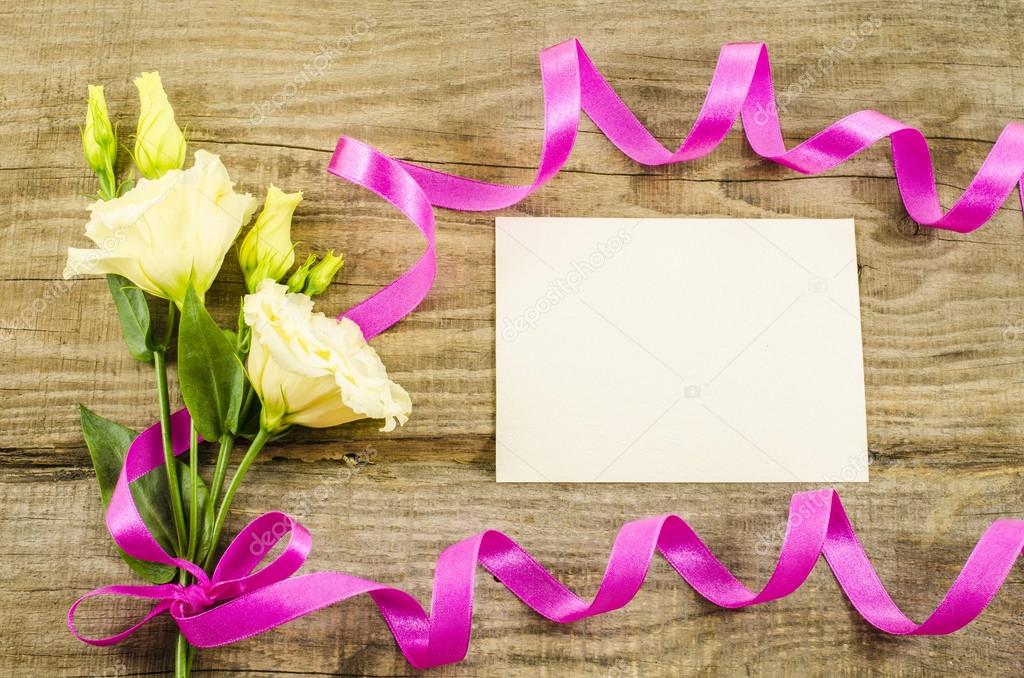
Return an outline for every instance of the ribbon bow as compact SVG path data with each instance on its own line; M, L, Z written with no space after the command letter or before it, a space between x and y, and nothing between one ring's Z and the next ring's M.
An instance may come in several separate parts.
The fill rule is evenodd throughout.
M218 603L242 599L247 595L288 579L304 564L311 547L311 536L303 526L285 513L269 512L258 517L241 530L227 548L211 577L195 564L180 559L168 559L188 572L198 581L190 585L172 584L135 586L115 585L98 588L79 598L71 607L68 614L68 625L75 637L89 644L100 646L113 645L125 639L153 618L168 612L190 641L202 642L202 632L196 634L196 620L201 620L203 613ZM120 633L100 638L89 638L80 634L74 622L75 611L85 600L101 596L118 596L159 601L140 621ZM286 535L290 538L282 552L262 568L256 569L269 551Z
M421 669L462 660L470 639L476 565L481 564L528 606L552 621L566 623L626 606L641 587L654 554L659 552L701 596L723 608L739 608L785 597L800 587L823 554L849 601L868 622L886 633L916 635L951 633L973 620L996 594L1024 547L1024 520L999 520L989 526L941 603L921 625L913 622L896 606L876 574L833 490L794 494L787 529L775 570L762 591L754 593L734 577L682 519L670 515L627 523L618 534L600 587L592 602L582 600L551 575L526 551L501 532L487 531L449 547L438 557L430 615L406 592L336 571L293 576L310 551L310 533L284 513L267 513L247 525L232 542L211 578L194 564L167 555L147 529L132 499L128 484L164 464L159 424L152 426L132 442L106 514L107 527L120 548L137 559L174 565L196 576L193 585L107 586L84 595L69 610L69 627L79 640L101 646L119 642L157 615L168 612L194 647L213 647L248 638L355 595L370 594L410 664ZM766 46L762 43L724 45L703 106L690 132L675 153L662 146L616 95L574 38L543 51L540 58L545 117L542 153L534 182L521 187L479 182L397 160L353 139L341 136L327 171L376 193L401 211L420 231L427 243L423 254L403 275L345 313L370 339L408 314L429 292L436 272L434 206L465 210L495 210L518 203L558 173L572 151L582 110L621 151L642 164L657 165L693 160L712 152L740 117L753 150L766 159L810 175L827 171L888 136L900 195L911 217L923 225L963 232L978 228L992 217L1024 175L1024 126L1006 125L977 174L948 212L939 203L927 141L918 130L871 110L851 114L792 149L786 150L777 116ZM84 600L101 595L128 596L159 601L141 621L119 634L99 639L83 638L74 625L74 612ZM174 454L188 450L188 412L181 410L171 417ZM255 567L286 533L290 538L282 553L261 569Z

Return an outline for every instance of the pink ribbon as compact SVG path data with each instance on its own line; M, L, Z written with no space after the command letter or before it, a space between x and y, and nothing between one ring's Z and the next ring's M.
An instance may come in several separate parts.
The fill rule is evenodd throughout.
M375 601L403 653L414 667L425 668L462 660L469 646L476 565L481 564L528 606L552 621L565 623L624 607L639 590L656 550L702 597L724 608L739 608L785 597L801 586L822 554L854 608L870 623L884 632L903 635L946 634L961 628L981 613L1001 586L1024 546L1024 520L998 520L985 531L953 584L933 613L920 625L907 618L888 595L861 546L834 490L794 494L785 539L773 574L761 592L751 592L722 565L687 524L675 515L644 519L624 525L614 543L602 584L590 604L573 594L513 540L499 532L487 531L449 547L438 558L430 615L406 592L344 573L322 572L293 577L311 549L310 533L284 513L266 513L249 524L232 541L211 577L195 565L167 554L145 526L131 496L128 484L164 464L158 424L132 442L107 512L107 525L117 545L134 558L181 567L196 577L192 585L111 586L93 590L74 603L67 618L72 633L82 641L103 646L119 642L157 615L169 613L192 645L212 648L253 636L350 597L366 593ZM603 79L577 41L571 39L540 54L546 126L536 179L527 186L503 186L451 175L390 158L357 140L341 136L328 170L374 192L392 204L419 228L428 246L420 258L406 273L346 313L371 339L412 311L431 289L436 269L434 206L465 210L493 210L517 203L555 175L567 159L576 137L580 111L584 111L619 149L641 164L658 165L704 157L725 137L739 116L753 150L768 159L809 175L831 169L881 139L889 136L898 188L911 218L924 225L967 233L988 221L1024 176L1024 127L1008 124L973 180L946 214L938 201L928 143L919 131L871 110L851 114L791 150L785 149L777 117L766 47L762 43L724 46L705 101L691 131L677 151L669 152L649 133ZM86 599L108 595L158 600L142 621L114 636L83 638L74 625L75 610ZM172 437L176 455L188 448L188 413L183 410L172 416ZM289 544L270 563L256 570L271 547L287 535Z
M420 669L461 661L466 655L470 638L476 565L482 565L528 606L551 621L566 623L622 608L638 593L656 551L704 598L724 608L740 608L783 598L800 588L823 554L850 602L869 623L890 634L927 635L951 633L975 619L997 593L1024 546L1024 520L997 520L986 530L943 600L923 623L915 624L893 603L860 544L838 497L832 489L794 494L786 532L774 572L762 590L756 594L736 579L682 519L669 515L625 523L615 540L601 586L590 603L576 596L507 535L489 530L455 544L442 551L436 566L431 610L428 615L414 597L401 590L340 572L319 572L293 577L310 552L311 536L299 523L280 511L263 514L245 527L229 545L211 578L195 565L168 555L147 530L132 502L127 484L162 464L162 453L147 442L148 430L134 442L108 514L108 525L119 546L136 558L183 567L198 579L192 585L112 586L99 588L78 599L69 610L68 624L75 637L94 645L117 644L154 617L168 612L191 644L203 648L232 643L264 632L322 608L361 594L371 595L408 662ZM80 634L73 620L80 603L97 596L119 596L159 601L138 623L112 636L91 639ZM172 424L175 452L188 449L188 413L177 413ZM274 546L287 535L288 543L279 555L260 569L255 569Z
M512 186L477 181L394 159L359 141L345 136L340 137L327 171L381 195L419 228L428 245L424 254L403 276L344 314L360 324L369 339L410 313L431 289L435 270L434 206L467 211L499 210L518 203L556 175L570 155L578 130L580 111L585 112L612 143L630 158L644 165L663 165L698 159L710 153L724 139L738 118L752 149L762 157L805 174L818 174L836 167L887 136L890 140L897 186L910 217L922 225L965 233L980 227L993 216L1018 184L1024 207L1024 125L1007 123L980 169L955 204L945 214L939 202L928 143L920 131L871 109L850 114L789 151L785 147L776 108L766 44L742 43L723 45L706 98L688 135L675 152L668 150L645 128L604 79L575 38L542 51L540 58L544 109L544 130L540 160L534 180L528 185Z

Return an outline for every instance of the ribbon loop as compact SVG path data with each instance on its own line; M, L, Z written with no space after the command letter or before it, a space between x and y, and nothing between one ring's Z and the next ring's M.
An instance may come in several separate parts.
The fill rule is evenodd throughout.
M72 634L79 640L88 644L98 646L108 646L116 644L127 638L151 620L167 611L182 587L175 584L165 584L163 585L139 586L119 585L100 587L78 598L71 606L68 612L67 623ZM75 614L80 605L90 598L103 596L124 597L142 599L151 599L159 601L140 621L120 632L110 636L95 638L85 637L78 630L75 621Z
M310 552L312 540L308 530L297 521L282 512L268 512L256 518L241 530L225 551L214 572L212 590L219 599L233 598L289 577L300 569ZM281 553L261 568L256 567L274 547L287 535L288 541Z

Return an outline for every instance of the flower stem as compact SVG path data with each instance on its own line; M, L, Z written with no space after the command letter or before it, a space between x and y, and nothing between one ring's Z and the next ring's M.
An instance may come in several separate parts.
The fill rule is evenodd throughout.
M98 194L100 199L104 201L112 200L118 197L118 187L112 166L109 161L102 172L97 172L97 176L99 180L100 188Z
M174 678L188 678L190 674L192 648L188 643L180 629L176 635L175 649ZM183 587L187 586L190 582L191 577L187 571L183 569L178 569L178 584Z
M175 659L174 678L189 678L190 670L191 649L183 635L179 632L177 636L175 647Z
M203 525L213 525L217 501L223 488L236 436L231 434L225 434L221 439L212 481L208 495ZM246 384L246 395L240 410L239 421L244 420L247 416L252 403L255 399L255 392ZM205 563L204 569L209 570L218 545L216 540L207 540L209 552L199 554Z
M153 351L155 371L157 379L159 407L165 466L168 484L170 501L177 539L177 555L184 555L187 542L187 537L182 500L172 439L170 417L170 411L165 354L164 349Z
M233 476L229 484L217 514L210 542L211 546L204 566L207 570L211 566L217 543L221 534L235 494L249 468L273 433L262 427L259 432L253 440Z
M189 477L190 483L188 541L188 560L194 560L199 541L199 515L198 492L199 479L198 468L198 433L193 419L190 423Z
M165 351L170 347L176 318L176 306L174 302L169 302L168 304L167 325L163 339L158 348L161 350Z
M221 439L212 481L209 492L206 507L206 511L211 521L215 512L215 504L223 487L225 481L231 453L235 440L235 436L226 433ZM215 545L211 545L211 549Z

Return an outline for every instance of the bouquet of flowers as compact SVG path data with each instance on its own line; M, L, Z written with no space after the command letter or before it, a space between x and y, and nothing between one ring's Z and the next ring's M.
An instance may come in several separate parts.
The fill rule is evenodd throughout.
M233 499L251 464L268 442L284 436L293 426L330 427L365 418L381 419L384 432L405 423L412 407L408 392L389 378L385 367L354 321L336 320L313 310L313 298L325 290L343 266L343 257L332 252L310 254L295 268L296 248L291 239L291 219L302 198L301 192L286 193L271 184L255 222L236 248L237 237L259 207L251 194L237 192L219 156L197 149L192 166L184 170L188 145L156 72L135 79L142 103L132 150L127 151L138 177L119 178L117 127L110 122L102 86L90 86L82 143L85 159L100 183L84 234L97 246L91 249L70 248L64 277L105 274L127 348L137 361L153 364L166 474L152 473L133 483L130 489L143 521L167 552L212 572L218 562L218 546ZM95 468L104 505L108 504L135 432L81 406L82 430ZM203 301L230 250L236 249L248 292L240 301L236 328L221 328L212 318ZM180 393L191 419L187 463L176 460L172 445L168 358L175 357ZM187 570L137 560L121 551L122 558L136 574L154 584L190 584ZM180 633L175 647L175 677L189 676L194 652ZM216 446L214 470L208 482L198 473L203 441ZM240 440L248 447L232 473L231 452Z

